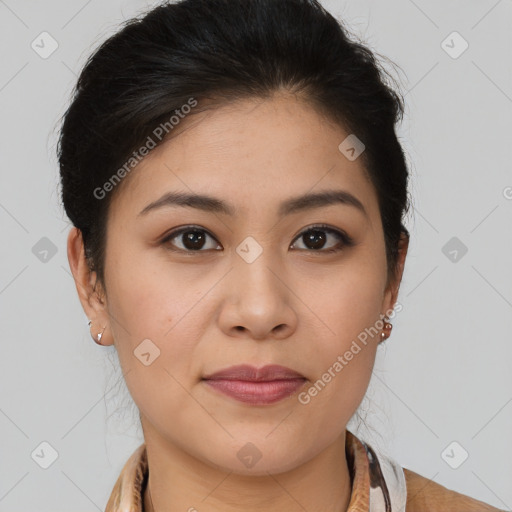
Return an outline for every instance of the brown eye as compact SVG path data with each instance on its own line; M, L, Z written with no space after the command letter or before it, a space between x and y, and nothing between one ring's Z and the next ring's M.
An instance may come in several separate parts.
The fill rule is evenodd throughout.
M321 225L311 227L301 233L296 239L302 242L305 247L300 249L314 252L329 253L341 251L344 247L348 247L354 245L353 239L345 233L336 229L326 226ZM204 252L208 250L222 250L221 246L212 235L202 228L192 226L188 226L176 230L172 232L163 239L161 243L168 247L170 250L180 252ZM295 249L296 242L291 247Z
M322 249L328 237L324 231L320 230L310 230L302 235L302 239L309 250L310 249Z
M190 252L202 252L220 247L213 237L204 230L199 228L191 227L185 227L171 233L161 242L163 244L171 246L171 250ZM216 243L208 243L208 239L212 240ZM176 242L170 242L176 239Z
M353 246L353 241L347 234L335 229L323 225L319 226L313 226L302 232L296 240L301 240L305 248L298 248L302 250L307 250L315 252L335 252L340 251L344 246ZM338 242L325 248L326 243L328 243L330 239ZM293 247L296 244L292 244Z

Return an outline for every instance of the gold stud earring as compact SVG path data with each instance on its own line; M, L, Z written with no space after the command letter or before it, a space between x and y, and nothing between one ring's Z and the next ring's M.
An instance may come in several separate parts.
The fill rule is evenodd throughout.
M385 328L386 332L381 332L381 342L385 340L390 337L392 327L394 326L386 320L384 325L384 330Z

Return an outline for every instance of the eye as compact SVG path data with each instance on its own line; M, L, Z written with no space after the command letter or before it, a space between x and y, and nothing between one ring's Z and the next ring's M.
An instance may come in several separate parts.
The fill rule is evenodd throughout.
M295 240L301 239L306 247L298 249L316 252L331 253L340 251L345 247L349 247L354 245L353 239L344 232L325 225L312 226L302 232ZM173 231L164 238L161 243L169 247L170 250L180 252L204 252L207 250L222 250L221 246L212 235L202 228L194 226L186 226ZM326 248L324 247L329 238L339 241L336 245ZM208 239L212 240L208 247ZM293 243L290 247L295 248ZM173 242L176 238L177 242Z
M171 246L170 250L188 252L201 252L201 249L215 249L220 246L213 237L202 228L191 226L186 226L186 227L175 230L163 239L161 243L167 245ZM208 237L216 243L210 243L209 248L207 241ZM175 239L179 240L177 244L181 243L181 246L170 242ZM172 248L172 246L176 247L178 248Z
M345 233L341 231L325 225L316 225L318 226L313 226L302 232L296 240L302 239L305 246L306 244L305 250L316 252L324 252L331 253L340 251L345 247L349 247L354 245L353 239ZM326 249L324 247L329 237L339 240L337 244ZM293 247L293 243L290 247Z

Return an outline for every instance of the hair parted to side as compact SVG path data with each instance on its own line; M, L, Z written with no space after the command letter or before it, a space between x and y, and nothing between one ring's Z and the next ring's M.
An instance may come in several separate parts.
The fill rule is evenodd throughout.
M358 137L366 145L362 157L368 176L377 193L384 232L389 277L395 276L399 239L402 233L409 235L402 221L409 208L407 163L395 131L395 124L402 120L404 109L402 97L386 82L390 77L365 45L349 38L347 30L315 0L182 0L177 2L161 4L140 17L128 20L120 30L104 42L89 58L79 76L70 105L63 117L57 149L60 171L63 206L68 217L82 233L89 265L103 287L107 217L112 198L122 190L122 182L100 200L94 192L111 178L149 138L154 130L193 98L199 103L198 112L209 99L220 105L246 98L270 98L275 92L288 91L307 102L326 118ZM170 131L157 145L174 134Z

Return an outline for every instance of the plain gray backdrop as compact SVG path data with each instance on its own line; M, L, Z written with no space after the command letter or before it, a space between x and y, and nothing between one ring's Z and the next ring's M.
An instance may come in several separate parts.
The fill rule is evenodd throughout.
M323 4L374 50L395 62L399 69L382 62L401 82L407 108L399 133L410 165L413 211L407 220L411 241L399 298L403 309L395 318L391 337L381 346L367 397L363 402L368 428L352 425L357 434L407 467L445 486L507 510L512 508L512 149L512 0L380 0L323 0ZM122 380L113 348L101 348L92 341L70 272L66 252L66 238L70 227L60 205L55 147L59 119L67 107L72 87L88 55L127 18L155 2L115 0L0 0L1 60L0 78L1 136L0 166L1 178L0 200L1 244L0 297L2 342L0 404L0 511L102 511L123 464L142 440L136 411Z

